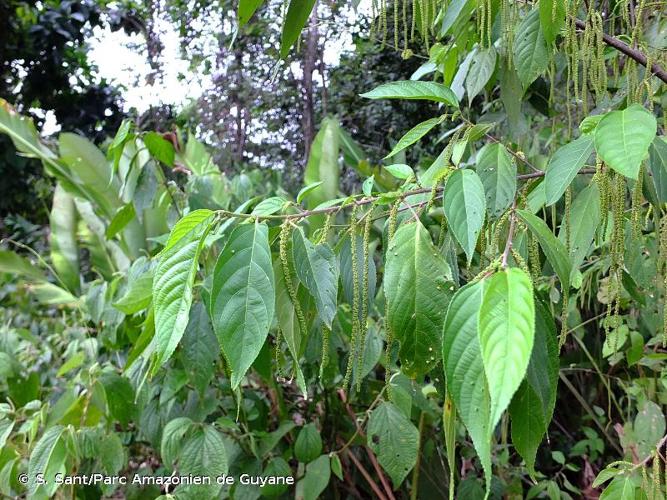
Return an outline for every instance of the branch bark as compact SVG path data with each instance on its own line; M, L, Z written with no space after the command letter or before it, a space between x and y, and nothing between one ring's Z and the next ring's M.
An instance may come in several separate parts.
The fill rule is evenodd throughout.
M647 67L647 56L640 51L629 46L620 40L608 34L603 34L603 39L606 44L614 48L644 66ZM650 72L664 82L667 83L667 71L657 63L652 63L651 65ZM586 22L575 18L575 25L580 30L584 30L586 27Z

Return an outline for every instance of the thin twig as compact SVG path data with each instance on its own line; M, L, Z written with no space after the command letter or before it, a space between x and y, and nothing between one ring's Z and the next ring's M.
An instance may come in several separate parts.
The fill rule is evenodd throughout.
M620 40L610 35L603 33L603 41L608 45L623 53L643 66L646 67L647 63L647 56L640 51L629 46ZM658 63L653 62L649 71L664 82L667 83L667 71L658 64ZM578 30L585 30L586 26L585 22L576 18L574 21Z

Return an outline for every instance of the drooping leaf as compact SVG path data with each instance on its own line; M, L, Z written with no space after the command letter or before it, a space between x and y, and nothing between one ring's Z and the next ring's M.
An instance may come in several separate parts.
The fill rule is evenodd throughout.
M634 104L623 110L609 112L599 123L595 130L595 149L600 158L614 170L625 176L636 180L641 163L647 157L649 147L656 136L657 124L655 116L639 104Z
M432 242L429 233L420 222L416 222L400 226L389 243L384 278L384 290L387 301L387 322L400 344L399 356L402 371L413 378L426 373L436 365L440 357L441 347L441 330L447 305L455 287L451 281L451 271L447 263Z
M513 60L520 80L525 90L535 79L546 71L549 63L549 54L546 41L544 37L540 21L539 9L535 8L516 26L514 45L513 48Z
M155 357L153 367L153 373L167 361L179 343L187 325L192 298L192 290L198 265L198 259L203 241L211 225L214 213L209 210L197 210L183 217L173 228L166 246L160 254L153 278L153 298L155 314L155 336L153 340L155 348Z
M544 180L547 206L554 204L559 200L579 171L584 165L593 151L593 140L591 136L583 136L567 144L557 150L549 162Z
M296 228L292 234L292 249L297 275L314 299L321 319L330 329L336 312L339 270L338 263L335 255L327 243L313 244L305 235L301 228Z
M448 34L453 27L459 23L469 18L476 5L472 0L455 0L447 5L447 8L443 17L440 29L440 36L443 37Z
M294 451L296 458L301 462L308 463L319 457L322 451L322 440L319 431L314 423L308 423L299 432L294 447Z
M296 500L317 500L325 489L329 483L331 473L331 469L329 456L325 454L319 457L307 465L304 477L297 485Z
M596 183L591 183L578 194L572 203L571 209L570 220L571 227L570 232L570 242L571 246L570 250L571 280L588 254L600 220L600 194L599 189ZM561 242L566 243L567 222L567 218L564 218L558 237Z
M76 231L78 216L72 196L64 190L60 184L56 184L53 196L52 208L49 219L50 225L50 247L52 264L60 279L70 292L77 293L79 289L79 250L77 242Z
M512 424L512 441L516 449L524 459L530 474L535 475L534 467L536 452L545 435L553 414L556 401L559 366L557 335L553 319L549 311L540 301L536 301L535 341L525 378L513 398L509 408Z
M63 426L57 425L46 430L35 446L30 455L30 460L28 466L28 493L31 498L51 497L59 486L55 479L56 473L65 473L65 463L67 452L63 435L66 429ZM40 473L44 481L43 485L37 480Z
M375 453L382 468L387 472L391 479L396 490L414 466L416 462L419 446L419 432L408 418L392 403L384 402L373 411L369 419L367 432L368 438L368 445Z
M417 100L426 100L444 103L458 108L458 100L450 88L442 84L433 82L413 81L398 81L383 84L368 92L360 95L369 99L394 99Z
M496 273L484 281L483 295L479 313L478 330L481 353L488 384L491 403L489 432L492 432L524 377L528 366L533 346L535 331L535 311L532 282L529 276L520 268L511 268Z
M655 187L657 199L661 203L667 203L667 143L663 137L656 137L650 147L649 165L652 176L652 181Z
M384 157L386 159L396 155L396 154L420 140L424 136L435 127L443 121L444 116L429 119L418 124L405 133L393 148L391 152Z
M147 148L152 156L159 161L171 167L174 165L175 155L175 150L173 144L161 135L155 132L148 132L143 136L143 140Z
M516 167L503 145L495 143L484 146L478 154L476 170L484 187L486 195L486 208L492 216L498 217L511 205L516 193L516 179L517 171Z
M554 43L557 36L564 26L566 15L566 8L567 0L540 0L539 5L539 16L542 32L545 40L549 46Z
M564 290L569 290L571 267L570 262L567 255L567 251L564 244L555 237L544 221L526 210L517 210L517 213L526 224L531 232L536 236L541 247L551 265L561 281L561 285Z
M491 479L491 442L489 438L490 431L490 399L486 376L484 370L478 335L478 319L482 298L483 283L475 282L462 287L453 297L449 305L443 329L443 363L447 386L459 414L470 435L483 467L488 489Z
M446 183L443 202L445 215L448 223L454 235L466 254L469 263L472 259L473 253L484 221L486 207L484 189L482 182L476 172L468 169L458 169L451 174Z
M194 305L190 312L190 318L182 340L181 359L185 370L192 385L203 395L215 371L215 363L218 359L219 349L216 337L213 331L209 315L203 303L199 302Z
M295 44L308 20L315 4L315 0L290 0L290 1L282 28L280 50L280 58L285 59L293 45Z
M251 18L255 12L258 8L263 2L263 0L240 0L238 7L237 15L239 27L243 27Z
M241 225L234 229L215 266L211 296L211 316L214 330L232 373L231 384L234 389L239 385L245 374L259 354L268 334L273 319L275 300L275 289L267 225L257 223Z
M43 273L34 265L29 261L14 252L7 250L0 250L0 273L7 273L23 277L29 278L33 280L42 281L46 279Z
M492 46L488 48L478 49L472 61L466 77L465 85L469 103L482 91L493 74L495 69L497 56L496 51Z
M100 381L104 389L104 393L110 417L115 420L123 426L126 426L136 417L135 392L128 379L112 371L104 371L100 377Z

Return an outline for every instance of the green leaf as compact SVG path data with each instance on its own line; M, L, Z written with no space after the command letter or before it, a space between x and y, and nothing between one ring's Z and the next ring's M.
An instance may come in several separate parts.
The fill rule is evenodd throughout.
M189 432L193 425L192 419L185 417L178 417L168 422L165 426L162 432L161 447L160 451L162 460L169 470L172 470L180 452L183 442L184 436Z
M595 131L595 148L599 157L613 169L622 175L636 180L641 163L647 156L649 147L656 136L657 124L655 116L639 104L634 104L623 110L609 112L599 123Z
M79 300L68 291L54 284L46 282L40 282L36 283L33 283L28 286L28 290L33 293L39 302L48 305L65 305L72 306L76 304Z
M425 374L435 366L440 358L441 346L441 330L447 305L453 292L454 286L451 282L451 270L443 257L433 244L426 228L419 221L400 226L389 244L386 260L384 278L384 291L387 302L387 322L400 344L399 357L401 361L401 370L409 376L415 377Z
M331 472L330 461L328 455L322 455L315 460L309 463L306 467L306 472L304 477L297 485L296 500L317 500L325 489L329 483Z
M541 247L551 265L560 279L563 290L568 290L570 285L570 280L571 266L567 255L567 251L565 245L555 237L544 221L526 210L517 210L516 212L526 224L531 232L536 236Z
M342 466L340 459L337 454L330 454L331 464L331 469L338 479L342 481L344 477L343 475Z
M294 452L297 460L304 463L308 463L316 459L322 453L322 440L319 431L314 423L310 423L303 426L299 433L295 443Z
M301 203L310 193L323 184L323 181L318 181L307 185L302 188L299 192L296 199L297 203Z
M418 124L405 133L396 144L390 153L385 156L384 159L390 158L418 141L436 126L444 121L444 114L443 116L429 119ZM403 178L393 174L389 168L390 167L384 167L388 170L396 177ZM411 173L412 175L412 169L410 169Z
M613 480L601 494L598 500L636 500L636 490L639 486L634 478L627 473L617 475Z
M658 443L664 435L666 426L665 416L660 405L650 400L646 400L639 406L637 415L634 420L633 429L635 437L637 441L637 450L640 460L646 459L655 451Z
M559 200L579 171L584 165L593 151L593 139L589 136L583 136L567 144L558 149L550 160L546 169L545 180L545 184L546 200L547 206L554 204Z
M449 305L443 328L443 363L447 387L462 420L472 439L476 451L483 466L488 490L492 475L491 463L490 418L490 397L480 349L478 330L478 319L482 298L483 282L474 282L468 284L456 292Z
M372 194L373 189L374 185L374 175L372 175L369 177L363 182L362 187L362 192L367 196L371 196Z
M484 281L482 302L479 313L478 331L483 363L488 383L491 402L490 415L489 437L519 386L526 372L532 351L535 332L535 311L532 282L529 276L520 268L510 268L496 273Z
M360 95L369 99L394 99L417 100L426 100L444 103L458 108L458 100L453 92L446 86L435 82L413 81L398 81L383 84L368 92Z
M482 182L486 196L486 208L492 216L498 217L511 205L516 193L516 181L517 169L504 146L500 144L486 144L478 153L476 170Z
M657 197L660 203L667 203L667 144L663 137L656 137L650 147L649 165L652 176L652 181L655 187Z
M571 226L570 235L570 260L571 270L570 281L573 279L583 261L588 254L600 220L600 194L597 183L592 182L577 195L571 206L570 221ZM558 237L563 244L566 244L567 222L567 218L564 217Z
M545 435L552 417L556 401L559 367L558 344L555 326L550 312L541 302L537 301L536 306L535 340L526 376L513 398L509 408L512 424L512 441L516 449L524 459L531 476L535 475L534 467L537 450Z
M367 433L368 439L367 444L376 455L380 464L390 477L396 490L414 466L416 462L419 449L419 432L408 418L392 403L384 402L373 411L369 419Z
M8 438L12 431L14 427L15 423L7 418L2 418L0 421L0 449L4 448Z
M79 289L79 250L77 242L77 228L78 216L72 195L66 192L59 182L54 189L52 207L49 219L50 231L50 244L51 262L60 279L70 292L77 293Z
M493 47L478 49L472 59L471 64L466 77L465 85L469 103L481 92L489 81L495 70L497 56L496 51Z
M513 50L513 60L520 80L525 90L535 79L546 71L549 63L549 54L546 41L543 34L538 9L533 9L527 16L523 18L516 28Z
M337 298L339 269L336 257L332 250L327 243L313 244L305 235L300 227L292 232L292 252L298 278L308 290L314 299L321 319L330 329L337 309Z
M122 296L116 301L112 305L119 310L128 315L134 314L147 308L151 302L152 298L152 288L154 270L151 262L144 257L141 257L132 263L128 271L127 280L127 286Z
M476 244L484 221L486 209L484 187L477 173L468 169L457 169L449 177L446 183L443 202L445 215L448 223L454 235L466 254L469 263L472 259Z
M237 16L239 27L243 27L251 18L255 12L262 4L264 0L239 0Z
M28 467L28 495L32 498L38 498L43 495L49 497L54 494L59 485L55 481L55 474L65 472L65 463L67 452L63 435L66 429L63 426L57 425L46 430L43 435L36 444L30 455L30 459ZM36 479L39 474L43 474L44 484L39 484Z
M223 353L232 372L231 383L233 390L238 387L245 374L259 354L268 334L273 318L275 302L275 289L267 225L257 223L238 226L234 229L215 266L211 296L211 316L214 329Z
M171 167L174 167L175 153L173 144L169 141L165 139L159 134L155 132L148 132L143 137L144 144L145 144L152 157L165 164Z
M389 172L393 177L400 179L409 179L415 175L413 169L409 166L405 164L394 164L382 167Z
M539 0L539 18L542 31L545 40L549 46L554 43L557 36L563 28L565 24L566 12L566 0Z
M585 135L590 134L594 132L598 124L605 115L599 115L593 115L585 117L581 122L579 126L580 132Z
M443 17L440 32L440 36L443 37L448 34L451 29L459 22L469 18L476 5L476 3L470 0L454 0L447 5L445 13Z
M280 50L280 58L285 59L293 45L295 44L309 18L315 4L315 0L290 0L290 1L282 28Z
M153 298L155 314L155 334L153 341L155 348L155 355L152 371L154 374L159 367L167 361L180 341L188 322L194 282L198 266L198 260L202 245L213 219L213 213L209 210L198 210L183 217L173 228L166 246L160 254L153 278Z
M194 431L186 440L179 455L178 466L179 473L185 475L218 477L228 473L228 465L227 454L222 434L211 425L202 425ZM190 493L185 498L218 498L219 486L213 480L211 485L188 485L184 489Z
M113 217L105 233L106 238L111 239L126 227L130 221L136 217L135 207L133 203L127 203L118 210Z
M207 387L215 372L215 364L218 359L219 347L208 313L203 303L197 302L190 311L190 318L182 340L181 359L189 380L201 395L205 394Z
M100 440L99 447L99 459L104 473L110 476L116 475L123 467L125 463L125 453L122 442L117 434L112 433L105 436Z
M39 281L45 280L45 276L39 269L28 260L9 250L0 250L0 273L7 273L28 278Z
M281 457L275 457L270 459L262 473L262 476L267 477L288 477L293 475L292 470L287 462ZM260 487L260 491L263 497L278 497L284 493L286 493L289 488L288 484L272 484L270 481Z
M331 118L323 119L320 129L314 139L310 149L310 153L304 174L304 184L309 185L319 182L323 182L318 189L313 190L307 200L306 207L312 209L317 207L324 203L337 198L339 187L339 168L338 161L340 146L339 124ZM324 222L324 216L309 217L312 231L322 226Z
M125 428L136 416L135 391L127 378L111 371L104 371L100 377L100 381L103 387L110 418L118 422Z
M281 211L287 202L284 198L276 196L275 197L271 197L261 201L252 211L252 215L256 215L261 216L271 215Z

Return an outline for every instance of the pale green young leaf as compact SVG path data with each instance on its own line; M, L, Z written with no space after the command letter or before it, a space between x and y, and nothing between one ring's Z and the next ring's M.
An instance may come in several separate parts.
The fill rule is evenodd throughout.
M384 291L387 302L387 322L400 344L399 356L402 371L409 376L414 377L425 374L435 366L440 358L441 346L441 330L446 309L455 286L451 281L451 270L444 258L433 244L426 228L418 221L400 226L389 243L384 274Z
M302 427L297 437L294 447L294 452L297 460L304 463L308 463L316 459L322 453L322 440L319 431L314 423L309 423Z
M523 18L516 28L513 49L513 60L520 80L525 90L535 79L546 71L549 63L549 54L540 21L539 9L535 8L527 15Z
M261 216L271 215L281 211L288 201L283 198L278 196L274 196L261 201L262 202L258 203L252 211L252 215L256 215Z
M504 146L500 144L486 144L478 153L476 170L484 187L486 195L486 208L492 216L498 217L511 205L516 193L516 181L517 169Z
M403 135L393 148L391 152L384 157L384 159L392 157L418 141L435 127L443 121L443 117L436 117L422 122L416 125Z
M415 175L413 169L409 165L403 164L394 164L382 167L389 172L395 178L404 180L412 178Z
M214 270L210 309L213 327L232 374L231 381L232 389L238 387L245 374L259 354L268 334L273 318L275 302L275 288L267 226L257 222L236 227L219 257Z
M135 208L133 203L127 203L118 209L111 220L105 233L106 239L111 239L128 225L130 221L134 219L136 216Z
M426 100L444 103L454 107L458 107L458 100L450 88L442 84L433 82L417 81L398 81L383 84L368 92L360 95L369 99L394 99L417 100Z
M373 411L369 419L367 431L368 445L376 455L380 464L390 477L396 490L415 465L419 448L419 432L408 418L392 403L384 402Z
M595 149L600 158L615 171L636 181L642 161L647 157L649 147L656 136L657 124L655 116L639 104L634 104L623 110L610 112L600 121L595 130Z
M362 184L362 192L367 196L371 196L372 194L373 189L374 185L374 175L372 175L366 179Z
M32 280L41 281L45 281L46 277L38 268L25 258L9 250L0 250L0 273L8 273L14 275L28 278Z
M554 43L557 36L563 28L565 24L566 10L566 4L567 0L539 0L539 18L542 31L545 40L549 46Z
M443 328L443 364L448 390L463 422L471 437L476 451L483 467L488 491L492 473L491 467L490 414L490 399L487 381L484 369L478 334L478 319L482 298L483 283L475 282L467 285L458 290L450 302Z
M313 244L305 235L301 228L296 228L292 234L292 252L298 278L308 290L314 299L321 319L330 329L336 312L339 270L339 266L335 255L327 243Z
M536 237L542 249L551 265L561 281L561 285L564 290L569 290L571 267L567 254L566 246L555 237L544 221L526 210L516 210L519 217L525 222L529 229Z
M59 182L54 189L52 207L49 218L50 226L50 246L51 262L60 280L70 292L77 293L79 289L79 248L77 242L77 228L78 216L72 195L66 192Z
M583 136L567 144L558 149L548 163L544 180L547 206L554 204L559 200L579 171L584 165L591 155L593 151L593 140L591 136Z
M301 203L309 194L323 184L323 181L317 181L303 187L298 193L296 199L297 203Z
M535 311L532 282L529 276L520 268L511 268L496 273L484 281L483 297L479 312L478 329L481 353L488 384L491 403L490 414L489 437L522 381L528 366L533 346L535 331Z
M547 308L540 302L536 300L535 340L526 376L512 399L509 409L512 422L512 441L514 446L523 458L531 475L535 475L534 467L537 450L545 435L553 414L557 393L557 387L559 367L558 344L555 326L551 315Z
M572 203L570 216L569 218L571 227L570 232L570 240L571 246L570 250L571 280L588 254L600 220L600 194L597 183L591 183L578 194ZM564 217L558 237L558 238L564 245L566 242L567 226L567 218Z
M282 28L280 48L280 58L285 59L292 47L298 39L309 18L315 4L315 0L290 0L289 4Z
M155 314L155 335L153 341L155 348L155 357L152 369L153 373L168 360L180 341L187 325L192 298L192 291L202 244L214 218L210 210L198 210L184 217L174 226L166 246L160 254L153 278L153 299Z
M479 48L473 58L466 77L465 85L469 103L482 91L493 74L495 69L497 56L496 51L492 46L488 48Z
M472 259L473 254L484 221L486 208L484 187L477 173L468 169L458 169L451 174L446 183L443 202L445 215L448 223L454 235L466 254L469 263Z

